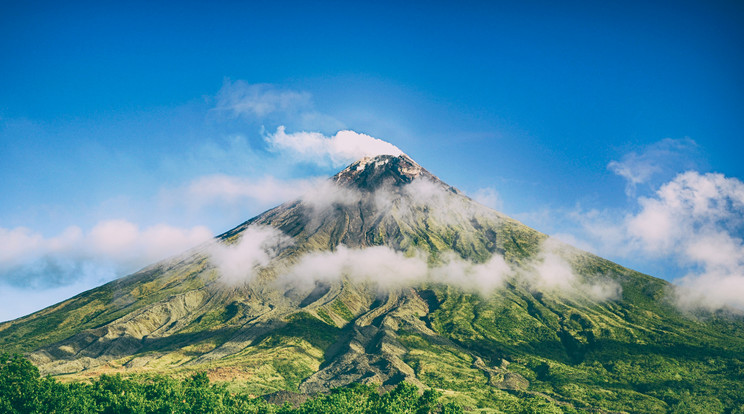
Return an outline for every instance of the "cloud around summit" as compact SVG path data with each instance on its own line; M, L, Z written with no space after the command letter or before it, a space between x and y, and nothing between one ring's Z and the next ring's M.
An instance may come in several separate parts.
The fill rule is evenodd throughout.
M266 141L272 151L283 153L298 161L332 166L338 168L362 158L380 155L391 155L398 156L404 153L397 147L386 141L361 133L350 130L342 130L331 136L316 132L302 132L287 133L285 126L279 126L275 132L266 135Z

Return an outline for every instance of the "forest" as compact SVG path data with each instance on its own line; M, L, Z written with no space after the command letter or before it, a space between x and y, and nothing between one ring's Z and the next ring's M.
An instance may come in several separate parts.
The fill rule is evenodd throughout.
M184 379L176 379L162 375L142 376L125 378L120 375L102 375L87 382L62 382L50 377L43 377L32 363L20 355L4 353L0 357L0 413L96 413L119 414L158 413L194 413L306 414L313 413L418 414L433 413L450 414L463 413L462 407L453 402L440 404L441 393L431 389L420 392L417 386L404 382L381 394L376 386L356 384L332 390L329 394L316 396L295 407L289 404L275 405L261 397L229 392L226 383L212 383L203 371Z

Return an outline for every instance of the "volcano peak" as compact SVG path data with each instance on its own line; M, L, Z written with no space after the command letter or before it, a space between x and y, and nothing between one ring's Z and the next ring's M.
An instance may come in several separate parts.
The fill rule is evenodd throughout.
M423 177L436 182L441 181L405 154L397 155L379 155L372 157L365 157L353 163L333 177L333 181L339 185L355 187L363 191L372 191L384 185L402 186L409 183L416 179Z

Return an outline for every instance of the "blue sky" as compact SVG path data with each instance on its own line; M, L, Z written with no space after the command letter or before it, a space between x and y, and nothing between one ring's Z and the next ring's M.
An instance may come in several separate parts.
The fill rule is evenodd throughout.
M391 142L448 183L538 229L639 270L689 286L716 283L744 297L741 180L744 176L744 75L744 5L740 2L497 2L445 2L328 2L320 5L296 2L146 3L61 3L1 2L0 9L0 241L5 245L0 256L0 319L14 318L128 272L233 226L292 195L312 177L332 175L342 164L325 157L322 162L270 145L279 125L289 134L318 132L330 137L343 128ZM702 254L696 239L727 253L725 258ZM714 293L714 302L741 307L741 302Z

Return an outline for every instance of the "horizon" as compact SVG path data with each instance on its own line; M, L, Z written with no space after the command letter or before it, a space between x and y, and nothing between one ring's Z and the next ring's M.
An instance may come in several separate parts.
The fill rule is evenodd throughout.
M0 16L0 72L0 181L4 184L0 213L0 321L21 317L187 249L299 194L319 179L335 174L364 152L401 151L436 176L472 198L542 232L636 270L705 292L728 306L744 308L744 167L742 163L744 118L744 4L717 2L603 4L569 2L560 7L543 1L528 5L468 3L460 6L370 4L312 8L300 4L222 4L210 7L187 4L178 10L166 6L77 4L4 4Z

